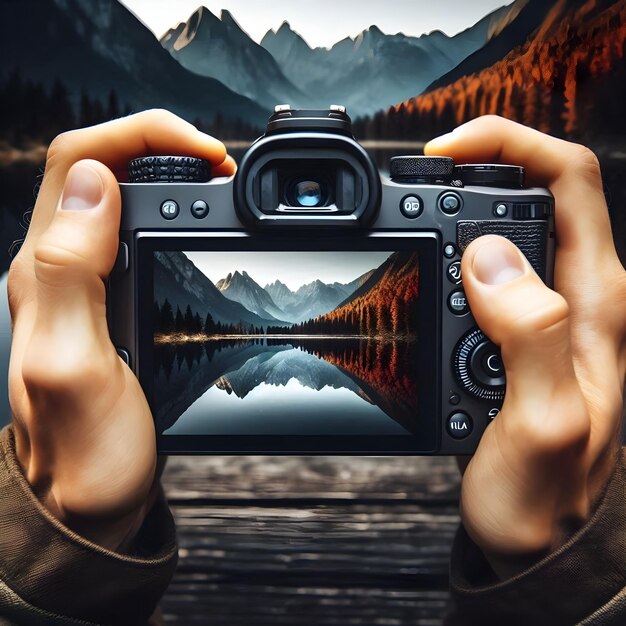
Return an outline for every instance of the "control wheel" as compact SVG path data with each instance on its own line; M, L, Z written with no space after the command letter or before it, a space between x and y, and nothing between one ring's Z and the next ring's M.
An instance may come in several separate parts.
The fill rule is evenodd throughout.
M455 350L453 366L457 377L463 388L471 394L478 398L493 401L504 399L506 381L504 368L498 347L489 340L480 329L476 328L465 335L459 342Z
M455 174L462 182L464 186L480 186L497 187L519 189L523 188L525 184L525 169L520 166L496 164L463 164L455 166L454 170Z
M391 179L398 182L421 183L435 183L439 181L446 181L450 179L454 171L454 161L449 157L405 156L391 157L389 170Z
M207 182L211 177L211 166L209 162L198 158L182 156L151 156L133 159L129 163L129 183L155 183L159 182L172 183L197 182Z

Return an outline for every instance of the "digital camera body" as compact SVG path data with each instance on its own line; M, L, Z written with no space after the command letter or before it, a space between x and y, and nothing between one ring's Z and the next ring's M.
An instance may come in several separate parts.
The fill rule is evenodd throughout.
M350 120L342 106L323 111L298 111L280 105L269 120L266 133L249 147L234 177L211 179L208 163L188 157L147 157L130 163L130 183L123 184L119 255L107 287L110 334L118 352L138 376L155 417L158 449L160 453L281 454L473 454L482 434L501 407L505 389L504 369L498 350L476 326L463 293L460 258L468 243L482 234L499 234L516 243L545 282L551 285L554 253L554 203L548 189L524 187L522 167L495 165L455 165L447 158L393 157L388 178L381 177L372 159L353 137Z

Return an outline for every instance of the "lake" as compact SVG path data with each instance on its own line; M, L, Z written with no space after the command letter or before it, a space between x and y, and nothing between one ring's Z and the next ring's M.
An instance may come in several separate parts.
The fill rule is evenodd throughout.
M334 337L258 338L244 338L156 345L153 408L158 431L175 435L195 434L216 435L408 435L414 430L417 419L417 368L409 365L417 351L405 342ZM391 382L391 370L398 374L399 381Z

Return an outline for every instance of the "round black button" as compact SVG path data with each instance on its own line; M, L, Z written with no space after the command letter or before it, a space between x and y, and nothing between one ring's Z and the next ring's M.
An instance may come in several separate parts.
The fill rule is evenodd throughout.
M504 366L501 359L500 352L497 346L486 338L476 346L470 357L470 365L474 378L481 384L491 387L498 387L502 386L506 383Z
M463 439L470 435L473 429L473 424L471 419L467 414L460 412L456 412L448 417L447 424L447 430L450 435L451 436L456 439Z
M459 404L460 402L460 397L457 393L452 393L449 397L449 402L450 404L455 406Z
M460 284L462 280L461 261L456 261L448 266L447 271L447 276L448 280L454 284Z
M499 350L484 334L480 329L476 328L467 333L458 343L454 353L453 364L457 378L464 389L475 397L496 402L504 399L506 384L506 377Z
M413 219L419 217L423 211L423 204L422 199L415 195L406 195L401 201L400 205L400 209L403 215L408 218Z
M165 219L169 220L173 220L178 216L179 212L179 206L175 201L171 200L167 200L162 203L160 210L161 214Z
M454 257L456 253L456 249L454 245L450 243L449 243L444 246L443 254L444 253L445 258L452 258Z
M462 206L462 201L461 197L457 194L453 192L446 192L439 197L438 204L439 209L444 213L448 215L453 215L459 212Z
M198 219L201 219L207 216L209 212L209 205L205 201L201 200L197 200L192 204L191 208L191 212L194 217Z
M452 313L459 316L464 315L469 312L469 307L464 291L456 291L451 293L448 299L448 307Z

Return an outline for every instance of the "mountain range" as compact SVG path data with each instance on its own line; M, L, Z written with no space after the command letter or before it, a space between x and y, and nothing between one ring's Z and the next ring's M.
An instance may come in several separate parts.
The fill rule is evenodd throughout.
M205 276L183 252L154 252L154 300L161 308L167 298L175 314L177 306L183 313L188 305L194 314L198 313L203 321L209 311L215 323L260 327L265 328L269 325L287 326L328 313L368 281L376 270L369 271L346 284L336 282L329 284L316 280L302 286L295 292L277 280L263 288L245 271L232 272L215 283ZM272 299L275 294L280 306Z
M348 297L368 279L375 270L370 270L349 283L325 283L318 279L304 285L294 292L278 279L262 288L246 271L230 273L215 284L224 296L241 304L261 317L278 320L285 320L291 323L296 323L322 315L332 310L343 300Z
M219 18L204 7L200 7L183 23L168 31L161 39L161 44L180 65L200 76L216 79L234 91L249 98L271 110L275 104L282 102L292 102L296 105L306 103L306 96L286 78L273 56L263 47L252 40L241 28L228 10L222 10Z
M199 7L187 20L170 29L161 39L161 43L182 66L197 74L218 79L232 90L247 96L268 107L284 102L301 107L327 107L331 102L345 104L353 116L368 114L414 95L470 55L484 46L494 34L499 32L510 17L512 7L503 7L494 11L469 28L451 37L438 30L419 37L385 34L374 24L354 37L347 37L328 48L311 48L286 21L276 30L269 30L258 45L239 26L229 11L223 10L219 18L204 7Z

